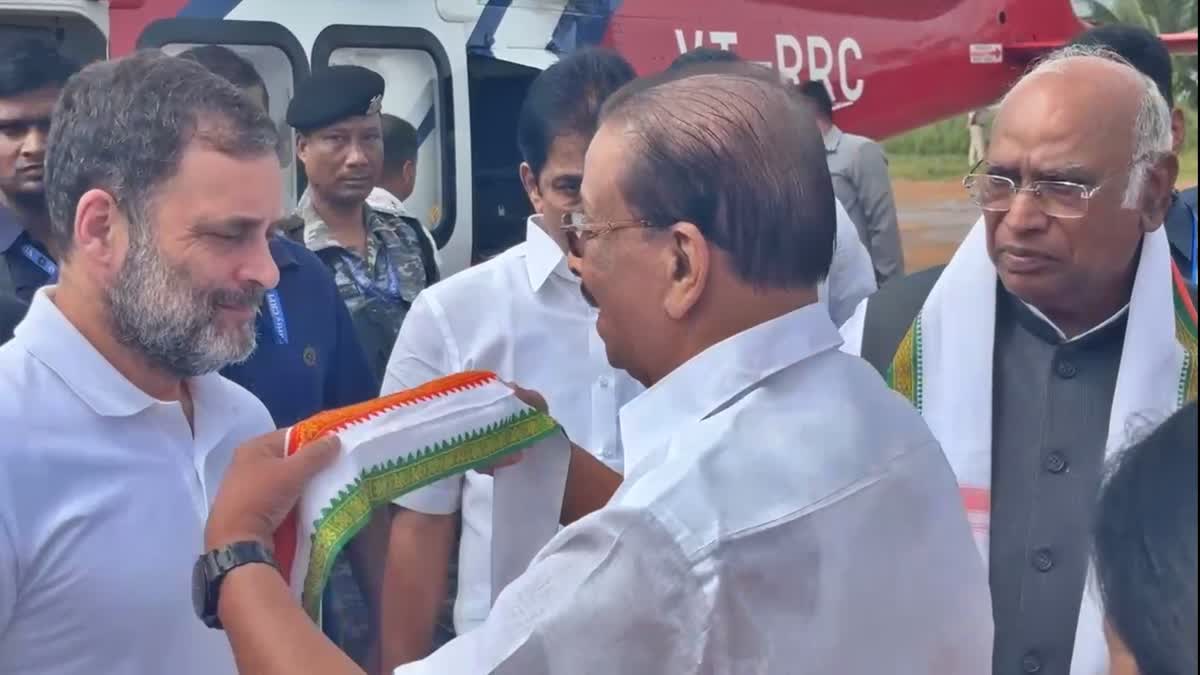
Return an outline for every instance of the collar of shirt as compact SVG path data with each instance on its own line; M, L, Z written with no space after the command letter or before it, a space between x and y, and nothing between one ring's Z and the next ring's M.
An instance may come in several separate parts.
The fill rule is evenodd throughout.
M296 213L303 222L303 238L306 248L312 251L318 251L328 248L345 248L334 236L329 226L316 210L313 204L310 191L306 190L297 205ZM371 217L375 212L369 204L364 206L365 227L368 235L380 226L379 219ZM370 247L372 238L368 236L367 243Z
M394 214L392 215L411 217L402 201L387 190L381 187L375 187L367 198L367 205L376 210Z
M1034 317L1042 322L1065 344L1075 343L1101 331L1120 320L1128 312L1129 306L1128 303L1107 319L1088 330L1072 338L1068 338L1066 334L1048 317L1033 305L1021 301L1021 303Z
M839 348L842 340L825 307L817 302L753 327L713 345L676 369L621 409L619 417L625 456L625 475L630 475L638 463L652 451L667 442L680 426L708 417L760 381L792 365L817 354Z
M126 417L138 414L160 402L137 387L118 371L78 330L62 313L51 300L55 287L44 287L37 291L25 319L15 330L16 337L22 341L29 353L58 375L67 387L98 415L105 417ZM225 395L211 381L219 375L209 374L188 380L198 420L203 400L208 400ZM223 412L213 409L214 420Z
M1127 303L1111 316L1090 329L1072 338L1068 338L1064 332L1047 316L1039 309L1007 291L1001 283L999 291L1016 301L1017 306L1023 309L1031 321L1046 329L1045 331L1035 331L1035 333L1048 333L1042 339L1048 339L1051 335L1059 340L1060 344L1069 344L1078 342L1098 333L1122 319L1127 313L1130 305Z
M342 247L333 237L331 230L325 221L317 212L313 204L310 191L306 190L302 195L296 207L296 213L303 223L303 240L306 247L312 251L317 251L332 247Z
M532 215L527 221L525 260L529 281L535 293L539 290L554 273L570 281L577 282L575 276L570 272L565 255L557 243L543 228L542 215Z
M831 125L828 131L823 134L823 138L827 154L836 152L844 135L843 131L835 125Z
M277 266L281 271L287 268L295 267L298 263L292 252L288 247L285 239L282 235L278 235L271 238L269 242L269 249L273 259Z

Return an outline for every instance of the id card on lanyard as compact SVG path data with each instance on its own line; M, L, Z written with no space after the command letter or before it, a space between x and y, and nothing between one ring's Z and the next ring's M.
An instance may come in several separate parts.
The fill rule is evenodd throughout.
M266 292L265 296L266 304L272 325L272 329L275 344L282 345L288 344L289 339L288 330L284 313L282 302L276 289L271 289Z
M21 244L20 250L27 259L44 272L48 276L51 283L57 282L58 272L58 266L53 260L43 253L36 247L29 243Z

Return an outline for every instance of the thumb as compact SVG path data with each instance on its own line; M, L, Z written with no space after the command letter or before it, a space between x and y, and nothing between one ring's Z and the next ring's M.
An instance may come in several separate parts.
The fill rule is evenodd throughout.
M301 486L305 484L317 473L329 465L338 457L340 448L340 438L334 434L327 434L301 447L299 451L285 459L283 463L284 470L289 471L289 480Z

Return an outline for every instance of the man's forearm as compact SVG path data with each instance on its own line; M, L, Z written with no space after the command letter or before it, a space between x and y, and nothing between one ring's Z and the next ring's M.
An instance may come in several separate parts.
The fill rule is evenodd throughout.
M568 525L605 506L620 486L623 479L622 475L612 470L584 449L572 444L570 461L560 520L561 524Z
M397 507L390 507L389 539L387 547L387 562L380 595L380 616L383 673L387 673L396 667L428 656L431 650L434 630L446 592L446 584L449 561L455 541L455 516L426 514Z
M278 571L265 564L247 564L233 570L223 579L220 594L219 615L233 649L239 672L257 675L364 675L358 666L329 641L298 605Z

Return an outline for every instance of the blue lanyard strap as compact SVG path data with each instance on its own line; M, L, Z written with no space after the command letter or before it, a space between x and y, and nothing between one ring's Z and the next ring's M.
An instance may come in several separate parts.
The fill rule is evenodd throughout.
M58 267L56 263L31 243L25 243L20 246L20 250L27 259L42 270L49 277L52 282L57 281L58 273Z
M271 289L266 292L265 297L267 307L272 323L275 344L282 345L288 344L289 336L283 306L277 290Z
M342 255L343 261L352 280L363 295L372 295L387 301L395 301L401 297L401 282L395 270L390 257L385 249L378 254L386 257L382 260L387 272L387 285L383 287L371 280L366 273L366 262L347 252Z

